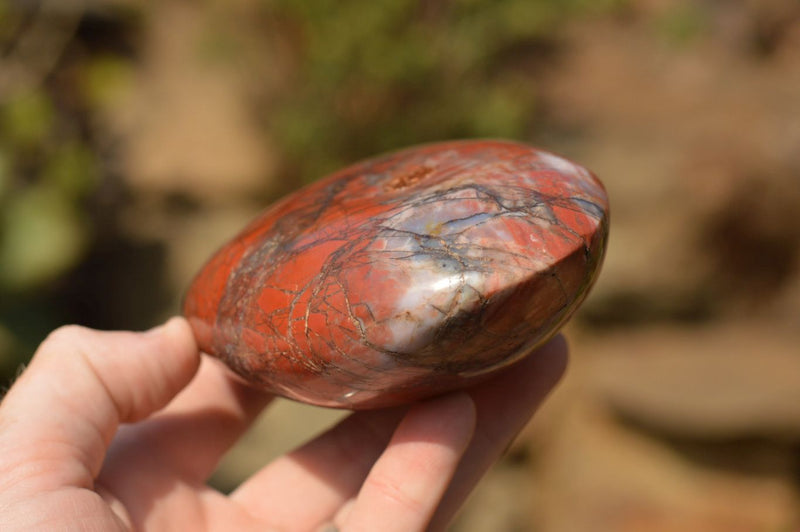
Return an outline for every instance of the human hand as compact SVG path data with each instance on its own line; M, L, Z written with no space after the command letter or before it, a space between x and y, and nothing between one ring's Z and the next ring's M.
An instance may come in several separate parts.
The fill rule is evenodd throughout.
M40 347L30 364L0 404L0 530L72 530L91 531L133 530L216 530L233 531L355 530L407 531L444 529L474 486L515 437L562 374L566 363L566 344L560 337L505 372L473 388L405 407L354 413L328 431L258 471L228 496L205 485L220 459L272 398L243 384L219 362L199 353L187 322L176 317L163 326L144 333L100 332L73 326L56 330Z

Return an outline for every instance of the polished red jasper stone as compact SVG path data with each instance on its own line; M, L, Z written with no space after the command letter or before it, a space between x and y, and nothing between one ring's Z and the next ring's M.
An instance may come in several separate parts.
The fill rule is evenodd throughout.
M210 259L189 288L184 307L202 350L220 358L241 376L269 391L304 402L343 408L373 408L408 402L471 384L524 357L557 332L587 294L601 263L608 232L608 204L603 185L585 169L562 158L519 143L500 141L455 141L412 148L355 164L291 195L269 208Z

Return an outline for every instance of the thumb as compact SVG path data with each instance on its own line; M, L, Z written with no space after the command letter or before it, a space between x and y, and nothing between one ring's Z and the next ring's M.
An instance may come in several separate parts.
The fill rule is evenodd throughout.
M102 332L76 326L62 327L51 334L38 349L30 364L0 404L0 448L4 449L0 462L0 488L27 486L34 489L51 489L66 486L91 488L104 459L106 450L120 423L139 421L166 405L191 380L199 365L199 353L188 323L183 318L174 318L162 326L143 333L123 332Z

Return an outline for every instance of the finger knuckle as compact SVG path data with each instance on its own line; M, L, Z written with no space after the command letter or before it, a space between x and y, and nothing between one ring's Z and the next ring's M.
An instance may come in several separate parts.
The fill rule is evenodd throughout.
M372 479L373 488L383 497L393 504L399 506L408 512L415 513L423 512L425 509L425 505L422 501L415 497L408 490L404 489L402 484L385 477L377 476Z
M49 334L39 347L38 352L41 355L53 355L68 350L72 351L83 346L92 341L94 331L84 327L76 325L65 325L56 329Z

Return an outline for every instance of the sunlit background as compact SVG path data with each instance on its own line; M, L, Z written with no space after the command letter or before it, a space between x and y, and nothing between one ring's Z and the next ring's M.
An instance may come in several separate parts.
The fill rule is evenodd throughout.
M454 532L497 531L587 532L600 530L674 532L790 531L800 525L800 4L795 0L458 0L264 1L0 0L0 369L7 384L50 330L70 321L98 328L144 329L177 312L182 292L206 258L270 201L343 165L380 152L428 141L469 137L504 137L531 142L588 166L605 182L613 204L610 248L599 284L566 331L573 348L570 372L546 407L483 482L453 527ZM215 486L227 490L272 457L342 414L282 403L231 454L214 477Z

